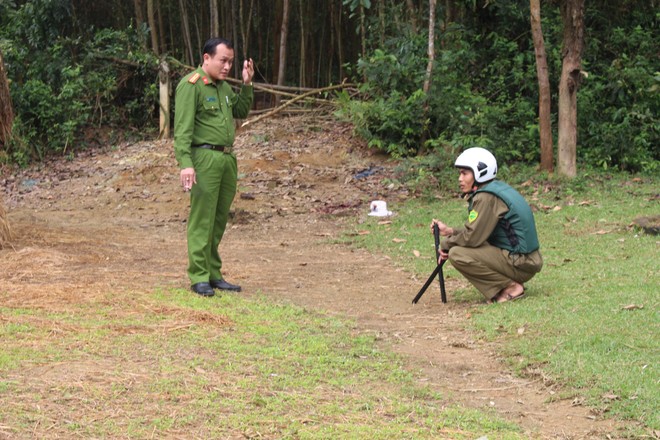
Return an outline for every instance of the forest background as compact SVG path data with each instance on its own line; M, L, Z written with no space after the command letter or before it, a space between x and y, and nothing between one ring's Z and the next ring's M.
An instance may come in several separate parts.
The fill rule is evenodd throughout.
M491 149L502 162L538 163L542 156L539 135L539 82L529 9L535 0L398 0L217 0L194 2L187 0L97 0L0 0L0 84L3 76L10 96L2 98L5 118L11 108L11 135L0 136L0 162L24 165L52 154L73 155L79 150L115 142L122 138L158 137L159 96L158 65L165 59L172 67L169 73L173 84L200 62L200 50L207 36L222 35L235 41L237 70L247 56L255 59L257 85L277 84L301 91L347 82L358 87L316 97L331 98L341 116L349 119L372 147L414 162L406 179L419 182L443 167L464 147L479 146ZM659 97L658 12L656 0L623 0L586 3L582 0L542 1L541 19L550 89L550 118L553 138L557 140L558 92L563 59L566 24L561 12L573 4L581 5L584 43L577 87L577 166L652 173L658 170ZM272 105L269 96L260 96L259 106Z

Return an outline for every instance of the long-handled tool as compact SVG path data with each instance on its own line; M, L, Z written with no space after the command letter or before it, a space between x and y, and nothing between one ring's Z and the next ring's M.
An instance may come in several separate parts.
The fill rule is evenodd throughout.
M433 281L436 276L439 276L439 281L441 293L441 299L443 303L447 302L444 279L442 268L446 260L444 260L438 264L423 286L415 297L411 302L415 305L422 296ZM437 225L433 225L433 231L435 243L436 257L437 262L440 256L439 251L439 229Z

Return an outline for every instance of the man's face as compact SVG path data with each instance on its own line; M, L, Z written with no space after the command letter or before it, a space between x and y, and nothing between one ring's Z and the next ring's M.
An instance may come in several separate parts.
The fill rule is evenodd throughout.
M229 48L223 44L221 44L216 47L216 51L214 55L204 54L204 62L202 68L211 79L215 81L226 79L232 67L234 59L234 50Z
M472 171L468 169L461 168L459 171L459 183L460 189L462 193L468 193L472 192L475 182L474 175Z

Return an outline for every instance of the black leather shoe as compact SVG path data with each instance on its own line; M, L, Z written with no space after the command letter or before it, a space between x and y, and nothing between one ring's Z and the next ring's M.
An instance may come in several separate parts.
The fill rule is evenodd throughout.
M210 283L209 283L211 287L216 289L230 291L239 292L241 291L241 287L237 285L234 285L225 281L224 279L219 279L221 280L211 280Z
M198 282L200 283L193 284L191 287L192 291L200 295L209 297L214 295L215 293L210 283L206 282Z

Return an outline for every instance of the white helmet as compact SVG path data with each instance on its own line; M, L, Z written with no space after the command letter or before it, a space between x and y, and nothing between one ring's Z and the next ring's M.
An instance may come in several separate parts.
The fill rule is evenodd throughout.
M469 148L459 155L455 162L455 167L469 169L473 171L475 180L478 183L483 183L494 179L497 173L497 161L493 154L484 148L475 147L473 148Z

